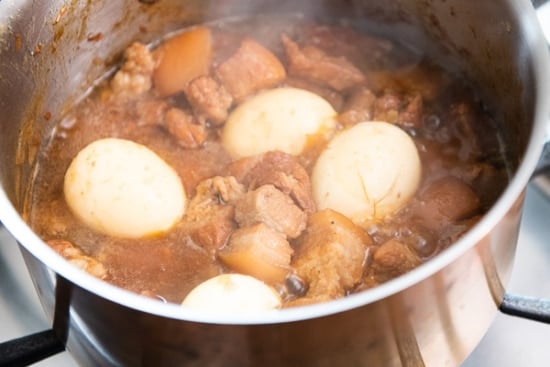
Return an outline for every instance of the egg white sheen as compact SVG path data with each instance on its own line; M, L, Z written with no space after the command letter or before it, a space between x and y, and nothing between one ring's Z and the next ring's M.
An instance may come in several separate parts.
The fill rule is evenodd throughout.
M227 151L235 158L241 158L256 155L269 151L278 150L294 155L301 154L307 142L308 136L318 134L331 133L336 127L336 113L329 102L314 93L296 88L284 87L265 91L245 101L232 111L225 124L222 135L222 142Z
M385 122L372 121L360 123L334 137L317 161L312 174L312 185L314 198L319 209L330 208L347 216L359 225L364 225L371 221L382 219L400 210L417 190L421 176L421 164L418 152L412 139L400 128Z
M247 275L237 274L222 274L206 281L200 284L191 291L182 303L182 306L202 311L210 312L218 314L231 314L246 315L252 313L264 312L280 308L282 303L280 296L274 289L256 278Z
M65 175L64 186L65 199L73 213L94 230L109 235L128 238L136 238L161 233L171 228L184 214L186 203L186 194L178 174L155 153L145 146L123 139L108 138L94 141L80 151L71 163Z

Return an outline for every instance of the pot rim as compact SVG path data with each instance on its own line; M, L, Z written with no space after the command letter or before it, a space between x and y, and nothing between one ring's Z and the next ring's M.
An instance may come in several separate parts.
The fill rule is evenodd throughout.
M100 280L71 264L53 250L32 231L12 205L4 190L0 188L0 220L15 239L35 257L49 268L74 284L94 294L113 302L132 309L159 316L178 320L203 323L237 325L271 324L297 321L326 316L346 311L379 301L398 293L424 280L442 269L473 247L499 222L525 190L538 161L545 141L550 109L549 97L550 93L550 58L547 49L547 44L536 18L534 9L526 9L515 4L515 10L524 28L525 41L532 56L529 60L534 74L535 103L534 122L526 152L517 171L501 196L493 206L474 227L450 247L432 259L403 275L371 289L327 302L249 315L222 315L186 309L177 304L165 303L136 294Z

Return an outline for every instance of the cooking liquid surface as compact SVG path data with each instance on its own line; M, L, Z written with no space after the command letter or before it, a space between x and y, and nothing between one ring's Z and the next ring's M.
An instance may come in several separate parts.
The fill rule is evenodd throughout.
M501 148L494 130L495 122L461 76L446 72L432 62L430 58L389 40L367 36L346 26L336 25L327 26L306 21L296 23L294 19L267 19L262 18L213 24L209 26L213 34L214 46L213 65L218 65L235 52L244 37L250 37L268 48L286 65L285 51L281 45L282 32L303 45L315 45L337 57L345 57L366 75L366 86L375 94L380 106L393 103L390 96L399 95L398 107L382 109L378 118L391 119L414 139L422 162L422 179L416 196L395 216L368 226L365 230L374 242L371 254L393 237L404 241L420 262L427 261L451 243L472 225L490 207L508 181ZM75 155L88 144L101 138L112 137L127 139L147 146L174 168L181 178L189 198L193 196L198 183L208 178L228 175L227 165L233 161L220 142L220 129L206 122L209 138L198 148L191 149L183 146L160 125L140 122L139 106L159 99L154 88L135 99L115 98L108 83L103 83L86 99L60 121L50 141L46 142L39 155L31 196L28 220L34 230L45 240L67 240L104 265L108 272L107 281L138 293L157 296L170 302L180 303L188 292L198 284L216 275L230 270L211 253L191 239L184 223L185 219L165 234L139 239L122 239L100 234L84 225L71 213L64 199L63 188L64 173ZM419 196L438 180L450 176L457 178L472 188L480 201L475 211L439 230L428 229L417 219L422 200ZM372 255L367 260L362 281L346 292L353 292L370 288L403 272L400 268L385 272L372 270ZM306 151L298 159L309 174L325 142L313 140ZM333 106L342 116L352 91L333 91L324 87L334 95ZM189 104L181 92L164 99L164 104L188 110ZM416 95L423 99L421 111L409 110L414 116L407 120L407 109ZM292 83L288 75L283 85Z

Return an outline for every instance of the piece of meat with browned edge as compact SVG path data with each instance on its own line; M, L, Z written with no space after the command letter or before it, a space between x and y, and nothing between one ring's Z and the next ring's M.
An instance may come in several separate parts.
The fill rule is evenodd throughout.
M480 207L480 199L469 185L454 176L447 176L433 182L421 193L418 201L414 204L416 207L416 215L422 225L434 231L438 232L448 225L456 221L475 215Z
M274 87L285 79L286 75L286 71L284 67L277 57L269 50L257 42L249 38L245 38L241 43L239 48L233 55L216 67L215 71L216 75L225 87L238 103L247 97L263 89Z
M71 263L79 268L100 279L106 279L108 276L108 272L104 265L96 259L86 255L83 251L70 242L65 240L54 239L46 241L49 246Z
M336 57L330 56L320 49L310 45L300 48L297 43L293 41L287 36L283 34L282 39L288 60L288 72L290 76L301 78L311 81L324 86L328 86L338 91L343 91L364 83L367 79L363 73L344 57Z
M223 86L210 76L205 75L196 78L191 81L184 90L186 97L199 121L206 120L215 126L219 126L224 123L228 116L228 111L233 102L232 96Z
M156 66L156 63L150 51L145 45L138 42L135 42L127 48L124 53L124 62L111 81L111 87L115 94L130 97L134 97L150 90L152 86L152 74Z
M175 138L176 138L179 144L186 148L199 148L206 141L208 134L206 127L195 122L195 118L189 113L178 108L170 108L166 113L164 117L164 124L168 132Z
M293 301L293 305L310 303L342 297L362 280L368 249L373 245L372 240L364 230L356 225L347 217L330 209L325 209L313 214L309 219L308 226L303 235L297 239L295 246L295 254L291 263L297 274L308 286L306 297Z
M165 116L166 112L169 108L169 104L165 100L159 99L145 99L138 101L135 105L135 112L136 122L138 126L156 125L161 126L164 124Z
M355 90L352 93L346 101L338 118L339 122L348 127L352 126L358 123L372 120L373 114L373 107L377 97L371 92L371 90L365 87L360 87Z
M398 50L391 41L370 35L348 26L331 24L331 25L311 23L304 27L303 32L296 35L299 38L298 42L304 44L309 44L317 47L328 54L342 56L344 57L362 70L376 70L396 67L402 63L401 59L396 51Z
M306 213L299 208L289 196L276 188L272 185L268 184L246 193L241 199L236 202L235 209L235 218L240 227L250 226L259 223L264 223L271 228L278 231L289 238L295 238L299 236L306 227L307 219Z
M290 263L293 250L284 235L263 223L259 223L252 226L237 229L231 236L229 243L218 252L218 256L222 261L234 271L250 275L271 284L282 284L290 270Z
M448 88L451 81L448 75L441 73L439 67L433 64L427 59L422 59L415 65L408 65L395 69L383 69L374 71L369 74L369 85L375 93L379 93L389 89L399 93L404 93L419 94L426 101L433 102L438 96L440 97L444 89Z
M417 254L404 243L393 237L374 251L370 268L370 272L377 282L383 282L403 274L420 265L421 261Z
M309 91L320 96L330 103L335 111L340 111L344 103L344 98L341 93L329 87L323 86L307 80L299 78L290 77L286 79L285 84L291 87L302 89Z
M296 204L308 214L314 213L316 207L313 198L310 179L307 172L294 156L280 151L271 151L263 154L241 159L232 163L228 168L231 175L235 176L237 180L245 185L249 190L253 190L265 184L271 184L284 193L290 196L296 203Z
M203 181L197 186L195 195L190 202L183 222L191 239L197 244L213 253L225 245L236 226L234 219L235 208L231 203L237 200L245 191L244 187L233 177L215 177Z
M412 94L410 95L397 93L387 89L382 96L378 97L374 103L373 119L397 124L406 127L420 128L422 123L423 111L423 101L420 94Z

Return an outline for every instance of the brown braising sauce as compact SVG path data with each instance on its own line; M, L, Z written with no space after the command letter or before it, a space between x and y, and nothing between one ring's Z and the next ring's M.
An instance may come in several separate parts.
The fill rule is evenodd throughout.
M280 293L284 307L330 300L374 287L430 260L472 227L494 202L508 181L492 115L476 95L474 86L458 74L446 71L427 56L391 40L366 33L346 23L326 24L294 19L250 19L222 22L186 29L150 48L137 44L129 45L121 68L61 120L40 153L31 193L29 223L39 236L70 261L110 283L144 295L179 304L196 285L221 273L243 273L264 281ZM105 138L126 139L148 147L177 172L187 195L185 214L169 230L140 238L122 238L101 233L82 222L68 206L64 193L65 172L79 151L92 142ZM411 137L421 162L421 175L413 196L390 215L357 221L336 210L321 208L315 194L312 176L317 160L336 135L367 121L385 121ZM241 158L227 150L223 140L226 121L236 108L259 94L278 88L290 88L308 91L324 99L336 111L333 130L308 135L301 153L285 152L276 149Z

